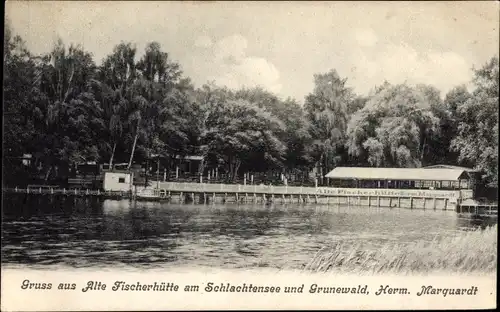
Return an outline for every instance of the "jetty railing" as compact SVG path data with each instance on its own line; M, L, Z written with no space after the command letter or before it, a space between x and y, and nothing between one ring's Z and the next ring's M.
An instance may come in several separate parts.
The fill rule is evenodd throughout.
M159 182L157 188L177 192L195 192L218 193L245 193L268 194L282 194L311 195L317 194L317 188L315 187L280 186L266 185L243 185L203 183L189 183L167 182ZM154 183L152 185L156 187Z
M459 192L455 191L435 190L410 190L388 189L352 189L325 187L287 186L263 185L226 184L196 183L164 182L151 181L151 184L147 187L141 187L137 186L128 191L105 191L97 189L85 189L77 188L67 189L54 186L30 186L25 189L11 188L2 190L9 192L39 194L55 194L78 195L129 195L136 192L160 190L167 192L181 192L186 193L190 192L201 193L240 193L287 195L354 196L375 196L398 197L433 198L464 199Z
M87 196L99 196L122 197L127 197L131 195L130 191L108 191L88 189L74 188L73 189L69 188L47 187L48 186L43 187L39 187L17 188L3 188L2 191L9 193L33 194L50 195L64 195Z

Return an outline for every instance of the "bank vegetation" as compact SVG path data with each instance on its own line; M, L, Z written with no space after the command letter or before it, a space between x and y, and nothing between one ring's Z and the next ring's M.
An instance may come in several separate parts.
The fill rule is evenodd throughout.
M30 52L22 38L15 35L7 22L4 33L4 155L7 161L27 154L33 155L33 163L48 181L55 173L54 167L82 162L111 163L141 164L155 155L174 159L179 156L194 155L203 156L205 160L199 170L218 168L234 179L246 172L264 172L272 170L288 173L296 171L309 172L316 167L320 176L337 166L418 167L428 164L443 163L470 166L484 171L486 180L496 186L498 173L498 129L499 63L497 55L482 66L471 71L472 89L458 85L446 94L423 81L420 85L394 84L382 80L367 94L357 94L334 68L312 76L314 87L304 99L283 98L261 88L230 89L210 83L196 87L182 71L182 67L156 42L149 43L143 51L138 51L134 43L122 41L97 65L92 54L79 45L56 42L50 54L36 55ZM4 163L5 184L22 174L8 161Z
M469 231L462 231L453 236L440 238L436 238L432 241L421 241L410 243L387 242L375 250L360 243L345 242L335 243L320 250L306 266L304 271L323 272L377 274L424 274L437 272L442 273L496 273L497 267L497 224L486 228Z

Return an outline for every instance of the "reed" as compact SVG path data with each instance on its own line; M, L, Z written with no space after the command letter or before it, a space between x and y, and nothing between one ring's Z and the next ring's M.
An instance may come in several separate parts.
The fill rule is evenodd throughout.
M330 271L342 273L395 273L402 274L441 272L466 273L478 272L487 273L497 272L497 224L482 230L464 231L450 237L436 238L432 241L422 241L404 244L391 242L386 243L376 250L370 249L363 243L352 244L343 242L321 249L305 267L303 270L317 272L326 272Z

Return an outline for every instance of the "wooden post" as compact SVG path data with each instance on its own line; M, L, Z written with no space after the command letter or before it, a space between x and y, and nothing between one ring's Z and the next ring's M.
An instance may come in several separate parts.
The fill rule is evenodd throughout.
M401 208L401 199L402 198L398 197L398 202L397 200L398 204L398 208Z
M377 196L377 207L380 207L380 196Z
M433 201L433 208L435 211L436 207L436 199L434 196Z
M413 209L413 197L410 197L410 209Z
M371 204L371 197L372 196L368 195L368 205L370 208Z

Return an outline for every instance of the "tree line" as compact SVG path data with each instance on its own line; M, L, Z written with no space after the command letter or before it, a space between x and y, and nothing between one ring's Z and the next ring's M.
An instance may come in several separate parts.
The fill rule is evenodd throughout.
M291 98L284 99L261 88L243 88L235 91L211 82L196 88L180 67L156 41L148 44L144 51L138 51L133 43L121 42L98 66L90 53L77 45L66 45L60 39L49 54L35 55L28 50L24 41L6 26L4 39L4 156L34 155L36 161L44 164L46 178L50 177L54 166L89 161L100 163L127 163L129 168L135 163L141 163L153 155L165 157L200 155L205 159L199 172L215 167L222 168L233 179L245 172L264 172L272 169L287 172L308 172L315 167L321 175L337 166L411 167L441 163L469 166L482 170L488 182L497 185L498 165L498 104L499 63L497 55L472 74L473 91L469 92L465 86L456 86L442 98L439 90L428 84L415 85L382 83L366 95L357 94L346 85L347 81L334 70L314 75L314 89L306 96L303 105Z

